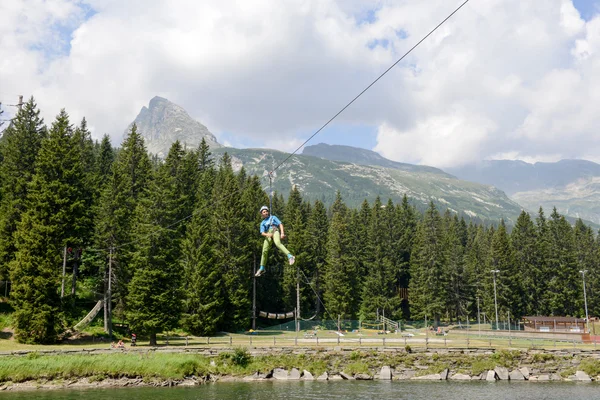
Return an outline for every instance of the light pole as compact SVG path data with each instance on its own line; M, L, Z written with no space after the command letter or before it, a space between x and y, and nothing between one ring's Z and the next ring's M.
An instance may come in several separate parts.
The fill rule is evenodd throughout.
M587 305L587 301L585 283L585 273L588 271L586 270L582 270L578 271L582 274L583 283L584 301L585 306L586 324L588 334L590 332L589 327L588 309Z
M498 313L497 299L496 286L496 274L500 272L501 271L496 269L490 271L493 275L494 296L495 307L496 323L496 329L497 331L499 326Z

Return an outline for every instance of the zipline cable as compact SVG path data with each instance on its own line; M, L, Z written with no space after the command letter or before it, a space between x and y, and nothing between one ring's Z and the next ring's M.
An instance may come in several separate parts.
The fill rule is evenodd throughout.
M417 47L432 34L455 14L465 5L470 1L466 0L430 31L381 74L364 89L324 124L305 141L282 161L269 172L270 188L269 199L270 197L270 210L272 207L272 185L273 173L288 161L294 155L311 140L326 127L359 98ZM167 226L133 241L113 247L116 249L135 243L143 239L151 236L157 233L161 229L167 229L176 225L188 219L206 207L196 210L191 214ZM235 191L217 201L221 201L233 195L237 192ZM109 249L86 249L89 251L105 251Z
M327 126L359 98L376 83L400 62L417 47L440 27L464 6L470 0L466 0L443 20L426 35L381 74L332 117L315 132L295 150L290 154L269 173L271 174L274 172L284 164L295 154Z

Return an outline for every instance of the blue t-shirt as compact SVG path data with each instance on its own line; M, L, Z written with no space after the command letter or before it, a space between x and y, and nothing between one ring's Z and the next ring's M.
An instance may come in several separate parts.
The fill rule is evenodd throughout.
M261 234L267 232L268 232L269 228L274 227L278 227L281 223L281 222L276 216L272 215L270 215L270 216L264 219L263 220L260 225L260 232Z

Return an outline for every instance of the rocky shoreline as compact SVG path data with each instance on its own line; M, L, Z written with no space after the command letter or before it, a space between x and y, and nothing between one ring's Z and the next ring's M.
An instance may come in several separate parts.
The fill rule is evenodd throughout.
M296 361L288 359L287 367L283 366L253 371L254 365L251 360L246 368L234 373L207 373L203 375L192 374L181 379L136 376L108 377L89 376L66 379L41 379L18 382L0 382L0 391L104 388L127 387L160 387L193 386L217 382L306 381L396 380L401 381L513 381L532 382L555 381L600 382L600 352L568 352L503 350L476 354L452 353L431 351L412 354L403 350L393 352L374 349L367 351L344 351L337 349L308 355L295 353ZM274 365L282 354L248 355L251 359L272 357ZM216 368L221 363L226 363L227 357L210 357L210 365Z

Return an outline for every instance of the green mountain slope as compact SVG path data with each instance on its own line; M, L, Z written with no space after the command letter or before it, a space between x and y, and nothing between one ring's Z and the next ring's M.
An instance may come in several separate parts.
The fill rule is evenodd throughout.
M415 171L354 164L303 155L294 155L283 165L274 172L273 190L287 195L295 184L306 199L312 200L319 199L329 204L334 200L336 192L340 191L346 203L351 206L357 206L365 199L371 202L379 195L385 202L389 197L398 203L405 193L418 208L423 208L432 200L443 209L447 208L471 218L494 222L504 217L509 223L515 220L521 210L520 206L511 200L501 191L493 187L459 180L447 174L428 170ZM267 190L269 184L268 173L286 158L288 154L274 150L264 149L245 149L224 148L212 150L217 158L226 151L232 156L234 168L239 169L243 165L249 174L256 174L263 177L263 185Z
M326 159L334 161L340 161L363 165L379 166L413 172L427 172L453 177L440 169L434 167L410 164L392 161L383 157L378 153L370 150L350 146L338 145L331 145L320 143L316 145L306 146L303 150L302 154Z

